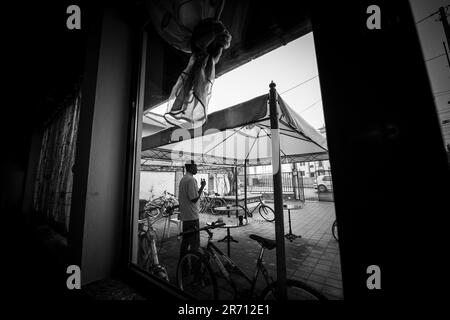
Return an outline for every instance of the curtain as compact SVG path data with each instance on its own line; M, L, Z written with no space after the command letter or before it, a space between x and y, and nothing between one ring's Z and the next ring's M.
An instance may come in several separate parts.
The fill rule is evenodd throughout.
M80 109L81 92L79 90L75 97L70 100L47 125L44 131L36 180L35 183L34 208L39 216L50 222L56 222L66 232L68 231L72 191L73 173L72 169L74 164L77 134Z
M180 75L171 92L168 102L167 111L164 115L165 120L174 125L191 128L201 126L206 122L208 106L215 77L215 66L218 62L224 50L229 48L231 41L231 35L219 20L226 0L187 0L147 0L146 5L153 24L159 35L173 47L191 55L187 66Z

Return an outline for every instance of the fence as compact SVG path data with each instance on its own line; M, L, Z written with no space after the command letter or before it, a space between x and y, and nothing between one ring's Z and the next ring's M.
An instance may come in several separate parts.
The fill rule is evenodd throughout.
M321 170L318 176L314 177L308 177L302 176L300 172L282 172L282 193L289 199L319 201L334 201L333 187L331 177L331 172L327 170ZM247 174L247 193L262 193L269 199L273 194L273 175L269 173L264 174ZM165 189L172 193L171 188L166 187L161 189L161 186L167 183L172 184L175 182L174 194L178 196L178 185L183 173L179 172L169 179L164 179L164 183L155 177L149 180L150 184L157 185L160 189L158 193L161 193ZM217 187L220 183L215 183L212 175L207 173L200 173L196 176L197 182L203 177L210 185L208 190L218 192L221 194L234 194L231 187L235 184L231 181L230 183L231 193L223 193ZM239 184L240 193L244 191L244 173L238 174ZM162 174L158 172L151 172L154 174ZM141 189L143 180L141 175ZM149 197L140 197L143 199Z
M270 174L247 174L247 190L250 192L272 192L273 188L273 176ZM282 185L284 193L294 193L293 188L292 173L282 173ZM243 187L244 179L244 175L240 175L239 178L241 188Z
M284 195L288 194L293 195L294 198L298 200L334 201L332 183L331 179L326 178L323 182L324 177L328 176L331 177L331 173L328 171L323 174L315 178L302 176L297 172L282 172L282 190ZM247 192L252 193L273 193L273 178L272 174L247 174ZM244 185L244 176L242 173L239 177L240 190L243 191ZM321 185L325 183L325 188Z
M273 193L273 178L272 174L247 174L247 192L252 193ZM292 172L282 172L282 190L284 195L288 194L293 195L295 199L304 201L303 184L303 179L298 175L293 175ZM240 175L239 174L240 190L243 191L244 185L244 174Z

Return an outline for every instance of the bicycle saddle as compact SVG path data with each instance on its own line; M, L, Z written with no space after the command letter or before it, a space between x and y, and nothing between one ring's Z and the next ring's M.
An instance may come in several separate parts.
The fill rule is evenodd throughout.
M270 250L276 247L276 243L275 240L268 239L254 234L251 234L249 237L254 240L258 242L261 246L269 250Z

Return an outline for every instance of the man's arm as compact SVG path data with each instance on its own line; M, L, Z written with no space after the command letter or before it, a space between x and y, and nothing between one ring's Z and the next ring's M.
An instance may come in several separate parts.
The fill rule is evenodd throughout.
M197 203L197 202L199 199L201 195L206 184L206 181L203 179L201 179L201 186L199 190L198 191L198 196L190 201L194 202L192 203Z

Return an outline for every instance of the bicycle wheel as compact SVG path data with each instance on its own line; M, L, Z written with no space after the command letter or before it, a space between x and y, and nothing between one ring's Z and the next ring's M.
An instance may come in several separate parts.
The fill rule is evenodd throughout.
M339 241L338 234L337 223L336 219L333 223L332 228L332 234L336 241Z
M196 251L189 251L179 260L177 268L176 279L178 285L181 290L200 300L217 300L218 297L217 280L208 261L203 255Z
M260 214L266 221L271 222L275 220L275 214L274 210L270 207L266 205L261 205L259 208L259 212Z
M212 203L211 204L210 208L210 212L215 215L223 214L221 213L223 212L215 211L216 206L217 207L227 206L224 200L222 199L214 199Z
M200 203L199 205L201 214L202 213L203 213L207 211L209 202L206 198L204 198L204 197L200 199Z
M298 280L288 279L287 282L287 300L327 300L323 295L313 288ZM266 300L276 300L276 294L277 282L274 282L266 287L263 291L262 296L261 294L261 299Z

